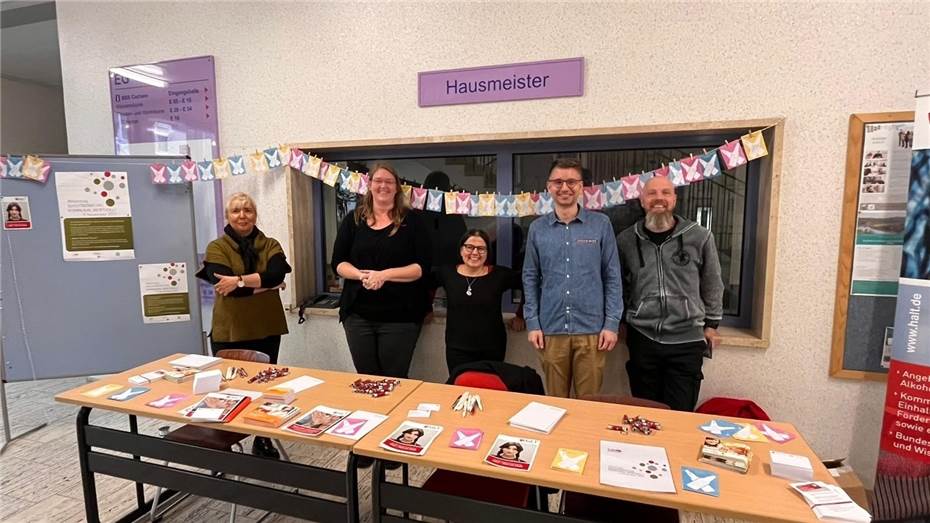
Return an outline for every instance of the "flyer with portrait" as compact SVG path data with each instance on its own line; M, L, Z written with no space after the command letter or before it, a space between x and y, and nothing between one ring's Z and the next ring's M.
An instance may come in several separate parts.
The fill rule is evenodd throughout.
M63 255L65 261L98 261L134 259L134 243L128 177L126 172L55 172L55 179L61 227Z
M315 407L296 421L286 427L286 430L305 436L315 437L320 435L328 429L349 415L351 411L336 409L320 405Z
M3 230L9 231L24 230L28 230L32 229L32 217L27 196L8 196L0 198L0 207L3 213Z
M168 262L170 263L138 264L143 323L161 323L190 321L190 309L188 289L188 276L185 262Z
M430 425L409 421L405 421L385 439L380 443L379 447L398 453L421 456L425 454L427 450L436 438L443 430L442 426Z
M484 459L486 463L499 467L522 471L529 471L535 460L539 446L539 440L524 438L502 434L497 436Z

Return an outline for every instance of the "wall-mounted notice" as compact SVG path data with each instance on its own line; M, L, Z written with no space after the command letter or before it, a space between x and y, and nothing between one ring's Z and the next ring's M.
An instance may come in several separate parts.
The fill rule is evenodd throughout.
M95 261L135 259L128 177L126 172L55 172L55 178L61 226L63 255L66 261Z
M218 135L214 58L209 56L145 64L122 66L109 69L109 80L116 155L145 155L149 154L176 155L190 154L195 161L218 157L217 139Z
M535 99L582 96L584 92L584 57L565 59L424 72L418 73L418 101L420 107Z
M143 323L162 323L186 321L190 321L190 307L188 289L188 277L186 263L180 262L168 262L170 263L142 264L138 266L143 319Z
M859 199L853 261L851 295L896 296L901 261L911 156L910 144L913 136L913 122L871 123L865 125L859 188Z
M28 230L32 229L32 219L27 196L9 196L0 198L0 208L3 214L3 229L8 231L21 230Z

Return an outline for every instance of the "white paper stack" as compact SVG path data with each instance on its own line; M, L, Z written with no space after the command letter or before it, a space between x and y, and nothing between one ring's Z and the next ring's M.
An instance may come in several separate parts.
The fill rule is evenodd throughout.
M536 402L531 402L508 420L510 425L519 428L549 434L557 423L566 413L565 409Z
M771 475L795 481L813 481L813 469L808 457L770 450L771 464Z
M801 482L790 484L791 488L800 493L805 501L811 508L817 518L821 520L838 521L853 523L869 523L872 519L870 514L864 509L856 504L843 489L838 486L822 482Z
M196 369L200 370L208 368L221 362L223 359L210 356L190 354L169 362L171 366Z

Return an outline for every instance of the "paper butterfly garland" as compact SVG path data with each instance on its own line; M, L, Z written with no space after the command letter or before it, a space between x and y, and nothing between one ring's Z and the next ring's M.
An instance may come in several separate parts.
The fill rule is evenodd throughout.
M279 160L283 166L287 166L290 164L292 157L291 149L285 146L281 146L277 148L278 152L278 156Z
M197 164L193 161L189 160L185 160L181 165L185 181L192 182L198 180L198 168Z
M319 179L320 176L322 159L318 157L314 156L308 156L302 168L301 172L306 175L312 178Z
M754 132L741 136L741 140L746 156L747 160L751 161L766 156L768 153L767 148L761 131L754 131Z
M265 154L261 152L257 152L249 155L249 170L253 173L264 173L268 171L269 167Z
M269 169L273 169L281 166L281 160L277 148L268 148L263 153L268 165Z
M478 216L479 204L479 195L475 194L470 195L470 200L468 216L472 216L473 217Z
M623 205L625 201L623 196L622 187L622 182L616 180L603 184L604 191L606 194L606 205L610 206Z
M497 208L495 195L491 194L481 194L479 197L477 215L483 217L491 217L497 215Z
M168 166L167 168L169 176L168 183L173 184L179 184L184 183L181 172L182 168L181 166L173 167Z
M544 215L548 213L553 211L553 202L551 194L547 193L539 193L539 199L537 203L536 212L537 215Z
M731 142L725 142L724 145L718 149L723 157L724 166L728 171L747 163L747 161L742 148L740 140L735 140Z
M323 183L328 185L334 187L338 180L342 169L341 167L335 164L327 164L327 168L325 172L322 169L322 163L321 165L321 174Z
M210 181L214 179L213 162L209 160L198 162L197 166L199 175L201 181Z
M289 163L290 167L300 172L308 156L299 149L295 148L291 150L290 162Z
M682 167L680 162L673 162L667 166L668 172L668 177L673 183L676 187L681 186L688 185L688 183L685 179L683 173Z
M213 160L213 165L214 175L216 179L221 180L232 176L229 159L222 158L224 159L217 159Z
M496 195L497 217L516 217L517 215L515 207L515 202L514 195Z
M721 173L719 158L716 150L703 154L699 159L701 166L704 179L714 178L720 175Z
M352 171L354 172L350 172L348 178L343 187L344 189L357 194L360 182L360 173Z
M242 156L236 155L228 158L232 176L237 176L245 174L246 171L245 166L245 160Z
M639 175L629 175L621 178L622 187L621 189L624 200L630 200L639 198L640 196L642 186L642 182Z
M7 172L6 177L11 178L22 178L23 176L22 169L24 161L23 157L15 156L8 156L7 161Z
M27 155L24 160L23 164L22 173L25 178L34 181L45 183L50 169L49 163L34 155Z
M468 215L471 209L471 194L467 192L456 193L455 206L456 214Z
M516 213L518 217L522 217L535 215L535 206L532 200L530 193L525 193L525 192L515 196L514 203Z

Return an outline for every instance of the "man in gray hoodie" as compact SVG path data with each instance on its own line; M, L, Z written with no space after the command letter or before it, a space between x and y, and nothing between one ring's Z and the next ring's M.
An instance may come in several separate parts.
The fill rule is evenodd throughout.
M723 286L718 255L712 233L696 223L674 214L677 199L674 186L668 178L656 176L648 181L641 192L640 201L646 216L617 236L622 269L625 318L620 330L620 339L625 335L630 354L627 368L632 394L636 397L663 402L676 410L692 411L696 404L703 375L701 371L703 360L720 343L717 328L722 317Z

